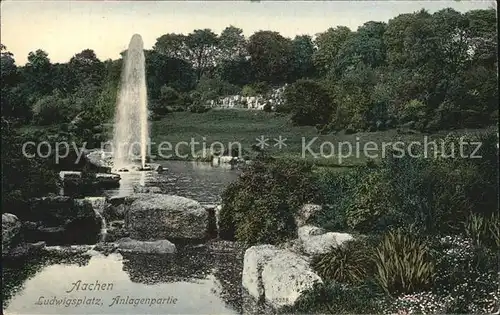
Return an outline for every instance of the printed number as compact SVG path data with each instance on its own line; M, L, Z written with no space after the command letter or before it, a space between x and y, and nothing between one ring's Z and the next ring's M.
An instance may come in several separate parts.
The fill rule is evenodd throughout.
M287 302L288 300L288 298L275 298L275 301L280 302Z

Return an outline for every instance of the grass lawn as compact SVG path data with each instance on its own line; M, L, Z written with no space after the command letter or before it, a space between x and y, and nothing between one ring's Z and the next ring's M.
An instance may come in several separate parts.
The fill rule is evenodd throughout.
M443 131L429 135L421 133L409 134L402 134L395 130L372 132L364 132L348 135L342 133L323 135L318 134L314 126L293 126L287 116L261 111L226 109L224 110L211 110L205 113L177 112L168 114L163 119L150 122L151 152L154 159L161 159L158 155L158 147L160 143L167 142L171 145L171 149L164 143L164 156L172 155L171 159L194 159L193 153L189 144L192 140L199 143L194 145L194 154L199 153L203 148L203 142L208 150L211 144L218 141L227 149L233 142L233 148L237 148L239 142L244 152L253 152L251 146L258 144L257 139L262 136L267 139L265 151L278 158L299 159L305 159L312 162L318 166L335 167L349 167L363 164L371 159L375 161L380 160L384 152L382 148L383 143L388 146L397 141L402 141L401 147L406 148L409 143L416 141L423 144L426 136L429 142L443 137L450 131ZM20 132L28 132L38 130L57 130L59 126L38 126L28 125L20 128ZM480 129L456 130L452 132L462 135L473 133L482 133L486 131L496 131L495 127ZM104 124L104 129L110 139L112 138L113 124ZM187 157L174 156L175 147L178 143L178 153ZM284 144L280 149L276 141L280 136ZM365 144L369 150L368 157L364 152ZM217 144L216 149L221 148Z
M417 141L423 144L425 136L430 141L444 137L448 132L440 132L432 135L420 134L401 134L396 130L373 132L365 132L348 135L342 134L319 135L315 128L310 126L293 126L290 122L288 116L260 111L236 110L213 110L200 114L185 112L171 113L162 119L151 123L151 141L157 145L152 145L152 154L156 153L154 148L164 141L169 142L172 146L172 150L162 152L173 153L177 143L184 141L189 143L193 139L199 143L194 146L196 152L201 151L204 142L207 149L216 141L220 142L227 148L232 143L240 143L243 149L251 151L251 146L258 143L256 139L262 136L268 139L265 150L274 156L280 158L306 159L313 162L319 166L354 166L363 164L373 156L375 161L379 160L384 152L381 145L402 141L401 147L406 148L410 142ZM185 144L179 144L179 153L191 155L191 147ZM473 130L459 130L453 131L460 134L484 132L484 128ZM276 140L281 136L286 146L279 147ZM369 156L364 155L365 144L367 149L374 148L368 152Z

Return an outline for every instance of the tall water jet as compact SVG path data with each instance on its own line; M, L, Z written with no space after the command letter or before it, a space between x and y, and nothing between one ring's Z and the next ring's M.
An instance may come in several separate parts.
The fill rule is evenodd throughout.
M147 105L147 95L145 71L145 60L142 37L138 34L134 34L131 39L124 59L119 96L118 97L115 119L113 150L113 162L114 168L119 169L129 166L140 158L142 168L145 168L148 133L148 125L147 118L148 114Z

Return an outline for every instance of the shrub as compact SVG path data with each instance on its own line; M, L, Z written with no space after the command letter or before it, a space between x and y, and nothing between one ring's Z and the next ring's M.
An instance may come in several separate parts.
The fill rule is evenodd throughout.
M475 246L479 247L484 246L497 250L500 248L500 220L497 214L494 214L488 217L483 216L478 214L470 214L467 220L464 224L465 235L473 241Z
M40 99L34 104L33 109L34 119L37 124L44 125L48 125L52 124L65 122L69 122L74 115L76 110L71 104L70 99L61 97L61 94L56 91L53 95L45 96Z
M243 85L242 91L241 93L243 97L249 97L256 96L257 94L255 90L255 89L251 88L253 87L249 85L245 85L244 87Z
M220 227L220 235L224 238L230 238L234 237L238 240L247 244L268 243L278 243L296 236L296 227L294 221L294 214L302 204L314 201L316 193L312 178L311 165L300 161L278 161L254 161L240 176L237 181L232 183L222 194L222 203Z
M434 243L432 249L436 254L436 277L433 292L438 295L446 298L450 301L446 306L445 313L449 314L454 313L461 313L465 314L478 313L483 314L487 313L491 314L498 309L498 302L500 299L498 271L498 262L499 256L498 251L490 250L481 246L475 246L473 240L459 236L446 236Z
M292 113L291 119L294 124L315 126L317 124L327 124L330 120L330 118L335 109L333 102L330 97L327 90L319 83L312 80L299 80L286 88L284 94L285 102L283 106L285 108L281 111Z
M314 257L312 261L312 266L313 268L323 280L330 280L342 283L350 284L354 285L362 283L365 280L372 269L372 260L370 254L370 249L364 241L353 240L346 243L341 246L332 249L330 252Z
M375 260L376 270L375 277L380 286L389 294L396 295L421 291L429 288L432 284L433 279L435 275L435 266L430 254L430 250L424 242L407 234L401 230L395 230L387 233L380 244L375 250Z
M189 111L193 113L204 113L210 110L212 108L205 106L204 106L200 104L194 104L189 107Z
M390 188L386 183L386 173L381 169L374 169L363 176L363 180L358 183L354 188L351 197L351 201L347 207L346 212L346 221L348 226L352 229L364 232L373 230L379 218L392 211L394 203L393 199L393 194Z
M384 303L384 298L374 287L367 284L359 286L348 286L344 284L333 282L322 284L315 284L313 288L306 291L304 295L298 299L293 307L289 307L283 308L282 312L288 314L292 313L303 314L380 314Z
M412 121L418 122L425 118L426 111L426 107L424 103L418 100L412 100L407 103L403 105L400 111L399 116L399 121L402 123L406 123Z

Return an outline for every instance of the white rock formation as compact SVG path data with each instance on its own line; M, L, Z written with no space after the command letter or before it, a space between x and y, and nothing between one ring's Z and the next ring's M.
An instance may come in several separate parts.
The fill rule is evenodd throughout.
M288 250L283 250L271 245L260 245L251 247L245 251L242 279L242 285L252 297L258 300L263 298L272 305L277 308L288 305L293 305L296 301L304 292L318 282L322 282L321 278L312 270L306 257L299 255Z
M302 296L303 292L313 287L314 283L322 283L321 278L314 272L305 258L289 251L283 250L275 254L265 265L262 271L262 279L265 295L265 299L272 305L277 308L294 304L298 298Z
M262 298L264 295L264 288L261 277L262 271L265 263L271 259L280 250L272 245L259 245L257 246L253 246L247 249L244 256L244 260L242 278L242 286L248 291L250 295L258 299Z
M14 241L19 234L21 229L22 225L18 217L13 214L7 213L3 213L2 216L2 256L6 255L14 245Z
M323 254L329 252L333 248L342 245L344 242L355 239L350 234L346 233L326 232L321 228L309 225L305 225L298 229L298 237L301 243L303 250L306 254L313 255Z
M311 217L318 213L322 210L322 206L321 205L313 204L305 204L300 208L295 217L295 221L298 228L307 224Z

